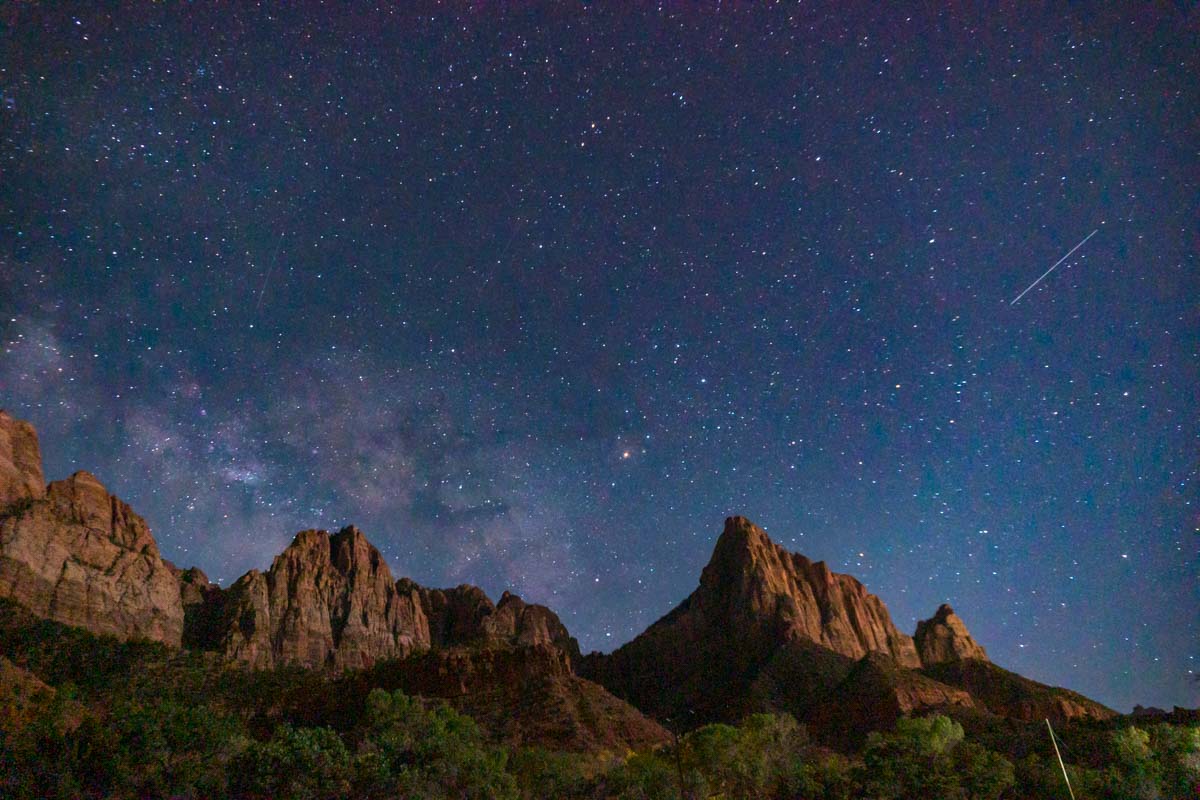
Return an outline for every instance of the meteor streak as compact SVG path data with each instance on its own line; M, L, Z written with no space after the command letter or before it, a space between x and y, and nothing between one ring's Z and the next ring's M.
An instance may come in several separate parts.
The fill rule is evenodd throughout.
M1014 300L1010 302L1010 307L1013 305L1045 278L1056 268L1068 258L1093 236L1099 231L1096 229L1087 236L1069 251L1044 273L1017 296Z

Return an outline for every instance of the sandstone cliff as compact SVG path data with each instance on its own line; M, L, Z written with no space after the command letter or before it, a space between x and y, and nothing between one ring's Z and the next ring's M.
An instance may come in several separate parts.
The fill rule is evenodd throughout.
M429 631L417 591L401 593L381 555L357 528L349 527L332 536L325 531L311 530L299 533L265 574L253 569L232 585L221 600L224 629L215 645L225 655L259 668L285 664L339 668L368 666L380 659L400 657L429 646Z
M971 636L964 623L948 604L943 604L938 609L934 617L919 622L914 638L921 664L927 667L937 664L968 659L988 660L986 652Z
M146 522L87 472L78 472L67 479L42 486L42 469L37 438L31 426L0 411L0 487L6 502L0 505L0 596L12 598L42 617L125 638L142 637L180 646L185 618L176 579L169 565L162 560Z
M784 674L788 671L775 654L788 652L784 645L805 641L853 661L872 653L883 653L905 668L921 666L912 639L895 628L883 603L854 578L832 572L823 562L814 563L773 543L762 530L743 517L730 517L700 580L700 585L683 603L632 641L610 655L592 654L582 660L581 672L660 718L734 719L756 707L754 685L767 666Z
M767 636L785 641L802 637L852 658L860 658L872 652L888 654L904 667L921 666L911 638L896 629L884 604L852 576L831 572L824 562L813 562L802 555L789 552L770 540L764 531L743 517L730 517L709 562L702 573L694 607L696 613L712 621L719 620L741 632Z
M496 605L477 587L465 585L445 590L423 588L409 579L395 580L381 555L357 528L349 527L333 535L318 530L302 531L266 572L250 571L222 593L184 580L188 573L181 574L181 586L195 629L189 624L186 640L259 668L291 663L311 667L356 668L434 648L548 645L560 649L570 662L578 658L578 646L555 614L543 606L528 604L507 591Z
M39 444L35 430L28 422L17 420L4 411L0 409L0 510L22 501L36 500L45 496L45 488Z
M252 570L224 591L195 568L183 570L164 560L146 522L87 472L78 472L67 479L44 486L38 438L32 426L0 410L0 596L12 598L40 616L123 638L142 637L173 645L215 651L255 667L295 664L312 667L361 667L435 647L549 645L561 651L570 663L578 658L578 646L554 613L506 592L496 605L477 587L463 586L448 590L426 589L406 579L396 582L380 553L352 526L333 535L315 530L301 532L265 573Z
M840 726L829 721L838 712L871 726L871 714L890 716L937 707L956 707L1020 719L1106 718L1114 712L1080 695L1030 681L993 665L948 605L917 627L916 642L896 629L883 603L855 579L785 550L743 517L729 517L696 590L672 611L614 654L580 657L577 643L553 612L506 592L495 604L476 586L429 590L407 579L395 580L381 555L358 529L301 531L265 573L253 569L224 591L197 569L181 570L162 558L146 522L86 471L45 486L36 431L0 410L0 597L10 598L38 616L120 638L140 638L217 653L253 667L299 666L358 669L361 676L391 669L408 690L446 697L516 742L559 736L583 748L661 741L662 729L585 678L589 677L678 729L758 711L787 711L820 727Z

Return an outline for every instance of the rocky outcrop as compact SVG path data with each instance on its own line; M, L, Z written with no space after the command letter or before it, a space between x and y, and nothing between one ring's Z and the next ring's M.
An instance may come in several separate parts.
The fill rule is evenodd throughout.
M39 444L35 429L27 422L15 419L5 411L0 410L0 511L23 501L27 502L44 497L45 488Z
M922 665L927 667L943 663L969 659L988 660L986 652L971 636L964 623L948 604L942 604L932 618L919 622L914 638L915 645Z
M921 666L911 638L897 630L884 604L852 576L832 572L824 562L813 562L802 555L789 552L770 540L764 531L744 517L730 517L710 561L701 574L697 611L722 620L738 631L769 636L783 641L799 638L808 639L847 657L860 658L871 652L888 654L904 667Z
M60 519L106 534L109 541L123 549L155 558L170 572L161 559L157 545L146 522L125 503L118 498L109 494L104 486L89 472L79 471L63 481L57 481L49 485L46 496L52 509Z
M401 657L430 646L429 628L416 586L401 591L381 555L357 528L348 527L333 535L319 529L300 532L265 574L254 569L235 582L222 599L224 627L216 648L228 656L260 668L284 664L339 668L368 666L381 659Z
M853 577L834 573L824 564L787 551L770 540L764 531L743 517L730 517L694 592L683 603L628 644L609 655L594 654L583 659L581 672L661 719L683 715L700 720L735 718L745 711L753 682L781 647L795 641L810 642L849 659L860 659L871 652L887 655L903 667L921 666L912 639L895 628L884 604Z
M431 644L435 647L449 647L471 645L509 645L514 646L549 645L561 650L574 664L579 658L579 646L555 613L543 605L525 603L519 596L505 591L498 604L493 604L483 591L475 586L463 585L450 589L427 589L408 582L419 594L428 623Z
M552 611L506 592L495 605L479 587L464 585L451 589L428 589L406 578L395 581L379 553L357 528L349 527L332 536L319 530L301 531L266 573L252 570L223 592L201 578L189 577L196 570L180 573L181 593L190 618L185 640L259 668L290 664L312 667L356 668L434 648L547 645L559 649L570 664L579 658L578 645Z
M472 644L482 640L484 620L494 613L496 607L480 587L465 584L449 589L434 589L422 587L408 579L401 579L398 585L402 591L413 591L418 595L421 607L426 617L431 643L441 647Z
M144 638L180 646L184 619L178 584L170 567L162 560L146 522L125 503L110 494L95 477L83 471L44 487L39 485L42 474L37 438L31 426L0 412L0 479L8 501L0 510L0 596L12 598L40 616L122 638Z
M217 650L227 629L226 608L226 593L201 570L195 567L180 570L168 561L168 565L175 575L179 586L180 598L184 613L183 647L198 650Z
M349 527L333 535L317 530L301 531L265 573L251 570L226 591L215 585L198 569L181 570L162 558L147 523L86 471L44 487L38 438L32 426L0 410L0 595L12 598L36 614L96 632L153 639L174 646L213 650L256 667L294 664L312 667L360 667L435 647L547 645L558 649L570 663L579 657L578 645L554 613L506 592L496 605L477 587L463 586L448 590L425 589L408 580L395 581L381 555L358 529Z
M491 641L505 642L518 646L549 645L564 653L572 664L577 662L580 656L578 642L569 633L556 614L544 605L526 603L518 596L506 591L502 595L494 614L484 620L485 635Z

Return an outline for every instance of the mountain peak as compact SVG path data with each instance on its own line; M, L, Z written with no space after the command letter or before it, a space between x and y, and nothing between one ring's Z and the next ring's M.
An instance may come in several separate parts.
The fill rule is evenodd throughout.
M724 582L744 573L756 563L761 563L775 545L763 530L747 518L742 516L731 516L726 518L724 527L702 576L702 582Z
M943 603L939 607L932 618L919 622L914 639L922 665L928 667L932 665L969 659L988 660L987 652L971 636L964 623L949 604Z
M764 530L748 518L740 515L735 515L726 518L722 533L718 539L715 551L719 551L722 547L746 550L751 552L757 548L774 544Z
M856 660L871 652L886 653L909 667L920 665L910 638L896 629L884 604L852 576L833 573L824 562L814 562L775 543L763 529L741 515L728 517L710 560L702 572L699 589L688 602L703 610L708 619L723 619L722 624L743 632L756 631L778 643L804 637Z
M766 532L748 518L740 515L733 515L726 518L721 538L730 537L739 537L768 539Z
M301 530L265 573L249 572L231 587L224 602L227 623L217 646L227 654L261 668L293 662L307 666L364 667L384 658L400 657L429 646L429 631L417 598L401 594L383 557L358 528L349 525L334 534L319 529Z
M911 639L896 628L882 602L853 577L834 573L822 562L814 562L773 542L764 530L743 516L728 517L696 590L677 607L634 640L608 656L592 657L585 668L620 695L635 698L635 703L669 716L680 708L700 709L706 718L719 719L736 711L720 698L736 696L735 682L751 680L780 648L807 641L845 657L857 660L872 652L884 653L906 668L921 666ZM670 689L672 708L663 706L663 687ZM724 685L723 694L717 692L713 682Z

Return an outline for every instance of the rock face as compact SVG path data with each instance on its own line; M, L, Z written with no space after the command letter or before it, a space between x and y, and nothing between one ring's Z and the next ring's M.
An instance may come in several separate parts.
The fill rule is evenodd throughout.
M0 510L21 501L36 500L45 496L45 488L39 444L35 430L28 422L15 419L5 411L0 410Z
M730 517L695 590L683 603L628 644L609 655L594 654L584 659L581 672L661 719L686 715L700 719L735 719L746 710L752 684L779 649L792 642L810 642L849 659L858 660L870 653L886 654L904 668L921 666L912 639L895 628L883 603L854 578L832 572L823 562L815 563L801 555L790 553L772 542L762 530L743 517Z
M381 555L358 529L350 526L334 535L316 529L301 532L265 573L251 570L226 591L215 585L198 569L181 570L162 558L147 523L87 472L44 486L38 439L32 426L0 410L0 596L10 597L40 616L102 633L153 639L174 646L213 650L255 667L295 664L312 667L360 667L435 647L545 645L558 649L571 664L579 657L578 645L554 613L506 592L496 605L478 588L464 585L450 590L425 589L408 580L395 581Z
M932 618L919 622L914 639L918 654L922 665L927 667L943 663L969 659L988 660L986 652L971 636L963 622L948 604L942 604Z
M574 664L580 657L578 642L571 636L556 614L545 606L526 603L517 595L505 591L498 604L493 604L483 591L475 586L461 585L452 589L425 589L412 584L418 592L428 623L431 644L435 647L447 647L471 645L549 645L561 650Z
M265 574L253 570L235 582L222 599L224 628L216 647L227 655L261 669L283 664L339 668L368 666L381 659L401 657L430 646L429 628L416 589L401 593L381 555L357 528L348 527L333 535L321 530L301 531Z
M180 597L184 612L183 648L200 650L216 650L227 628L225 593L218 585L210 581L203 571L195 567L180 571L167 561L175 574L179 585Z
M68 479L41 486L42 470L36 434L31 426L0 411L0 488L5 502L0 503L0 594L19 602L40 616L123 638L141 637L180 646L184 619L178 584L170 566L162 560L146 522L87 472L77 472Z
M425 588L406 578L396 582L381 555L357 528L349 527L333 535L318 530L302 531L265 573L250 571L224 592L186 580L188 573L180 573L184 603L197 623L184 638L260 669L289 663L309 667L359 668L433 648L547 645L559 649L570 662L579 658L578 646L554 613L543 606L527 604L507 591L496 605L477 587L466 585L444 590Z
M50 484L43 499L36 500L21 511L0 519L0 594L15 599L40 616L123 638L143 637L176 646L181 645L184 618L177 579L159 554L146 522L87 473L79 471L66 480Z
M810 640L856 660L872 652L888 654L904 667L921 666L911 638L896 629L884 604L852 576L834 573L822 562L813 562L799 554L790 553L770 540L762 529L743 517L730 517L709 562L702 573L696 597L696 610L711 619L721 619L739 631L786 640L801 638Z

